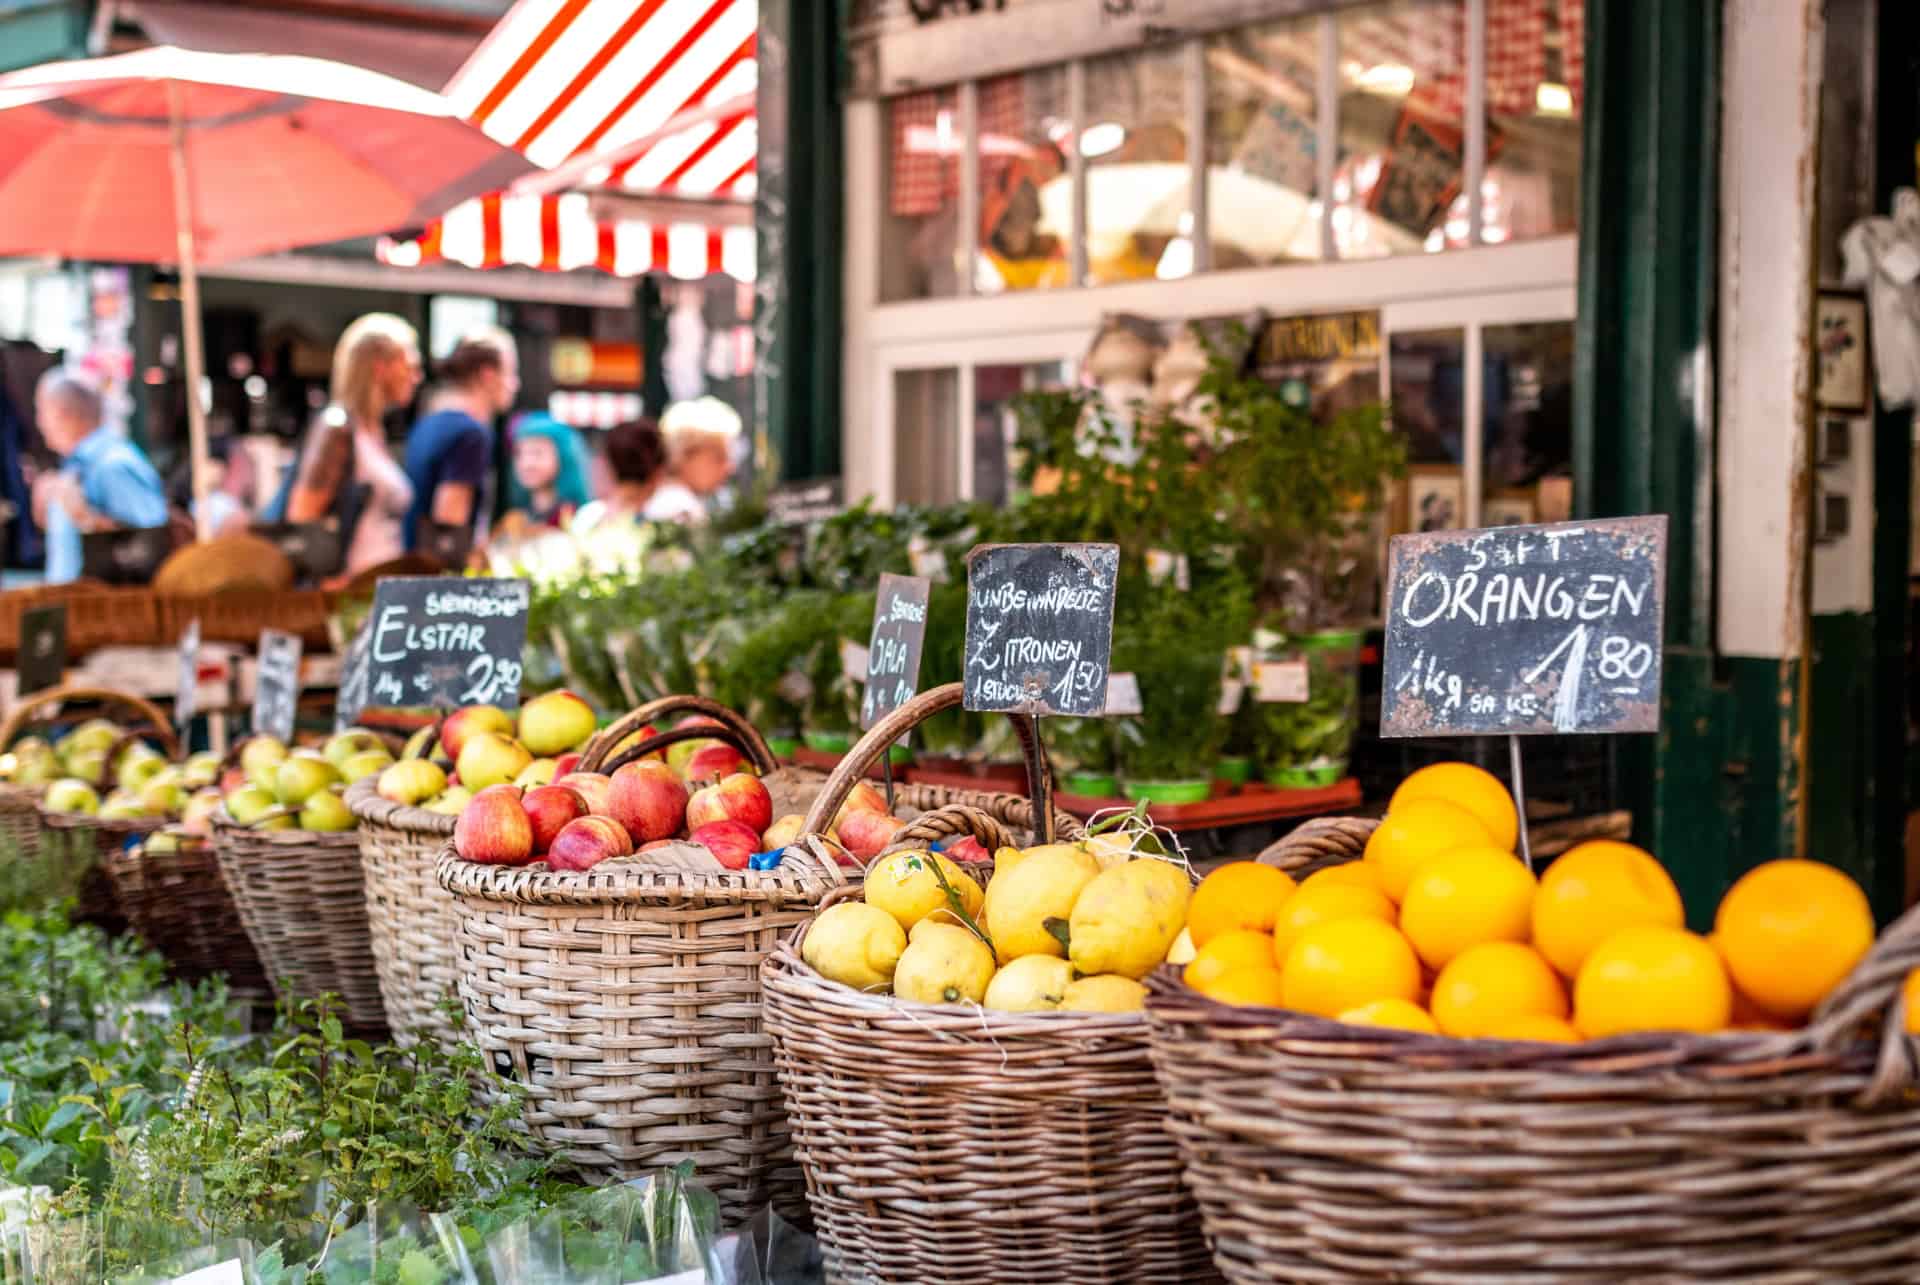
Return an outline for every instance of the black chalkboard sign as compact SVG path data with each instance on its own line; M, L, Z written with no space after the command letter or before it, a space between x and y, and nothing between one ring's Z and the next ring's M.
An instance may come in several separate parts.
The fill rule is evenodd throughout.
M370 676L369 656L371 633L371 616L361 623L350 643L341 664L335 710L335 732L343 731L355 725L367 705Z
M291 742L296 719L297 703L301 688L300 673L303 645L300 637L280 631L264 630L259 637L252 718L253 734L272 737L283 742Z
M1070 716L1098 716L1105 710L1119 552L1112 544L980 545L968 554L968 598L963 675L965 708L977 711L1003 711Z
M837 477L780 484L767 497L768 521L775 525L794 525L831 517L843 510L841 479Z
M195 618L183 634L178 647L178 667L174 714L175 725L184 736L197 711L198 663L202 632L200 619Z
M151 583L160 567L174 550L175 543L172 531L166 526L150 528L128 528L82 534L82 572L86 577L111 584L131 585Z
M511 709L518 706L530 589L527 580L444 577L388 578L378 582L371 616L366 703L383 707L424 707L445 709L474 704L489 704Z
M63 681L67 662L67 607L63 602L22 611L20 627L20 642L17 661L19 695L25 695L57 686Z
M861 727L867 728L909 701L916 693L923 649L930 581L923 577L883 573L879 579L867 660Z
M336 574L344 566L345 550L337 520L306 523L255 523L250 526L251 533L272 543L290 562L301 581L316 581Z
M420 520L416 534L416 549L439 563L442 568L456 572L466 565L473 546L475 531L471 524L452 524L440 523L427 516Z
M1654 732L1659 726L1667 518L1652 516L1398 536L1392 539L1389 562L1381 726L1382 736Z

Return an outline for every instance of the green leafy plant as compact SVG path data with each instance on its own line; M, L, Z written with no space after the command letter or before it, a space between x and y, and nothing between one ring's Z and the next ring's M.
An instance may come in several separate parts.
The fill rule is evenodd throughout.
M1207 779L1226 739L1227 719L1219 711L1222 683L1222 655L1249 628L1250 600L1245 583L1230 569L1201 580L1188 592L1149 585L1143 576L1123 574L1115 627L1112 670L1134 673L1142 695L1142 713L1117 720L1118 763L1124 778L1135 783Z

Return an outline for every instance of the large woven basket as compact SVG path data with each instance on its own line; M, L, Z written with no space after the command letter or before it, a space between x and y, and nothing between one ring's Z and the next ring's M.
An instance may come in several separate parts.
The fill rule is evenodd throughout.
M249 937L275 991L282 1000L315 999L329 993L339 997L342 1022L367 1034L385 1031L385 1016L371 943L357 835L352 831L255 830L236 824L221 809L213 818L214 845L221 873Z
M1794 1285L1850 1281L1912 1281L1920 1271L1920 1101L1915 1098L1916 1042L1904 1034L1903 979L1920 960L1920 911L1895 923L1805 1029L1789 1033L1645 1034L1567 1045L1458 1040L1346 1025L1280 1010L1223 1006L1189 991L1169 969L1151 979L1152 1048L1183 1155L1221 1270L1233 1281L1603 1282L1732 1281ZM1273 863L1301 871L1357 858L1374 822L1335 818L1306 824L1273 854Z
M368 930L386 1022L396 1038L404 1042L422 1038L444 1041L454 1038L454 1027L442 1005L455 993L454 940L456 922L448 896L434 877L435 865L457 822L454 816L393 802L376 794L377 780L371 777L348 788L345 800L360 823L357 831Z
M1014 1281L1203 1281L1215 1279L1194 1201L1185 1187L1150 1058L1145 1016L1139 1013L1011 1013L918 1003L860 992L826 979L802 961L803 924L762 965L766 1017L810 1204L833 1280L912 1283ZM847 757L812 819L831 818L855 776L905 730L959 700L958 684L928 693L881 721ZM851 887L832 893L829 902L859 894Z
M133 932L166 959L172 975L188 980L224 973L234 991L266 993L269 982L224 880L211 839L170 829L179 839L179 847L169 851L152 851L153 836L106 856L102 864Z

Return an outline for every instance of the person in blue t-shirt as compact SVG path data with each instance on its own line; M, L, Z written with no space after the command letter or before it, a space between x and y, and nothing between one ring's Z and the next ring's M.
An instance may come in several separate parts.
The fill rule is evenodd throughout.
M417 549L423 518L443 525L472 528L491 467L494 419L512 408L520 388L516 348L510 335L493 327L463 337L439 368L446 385L433 402L434 409L415 423L406 443L405 469L413 487L413 502L404 524L407 549Z
M64 460L60 468L36 477L32 491L33 517L47 534L46 582L63 584L78 579L82 571L82 534L122 528L153 528L167 524L168 512L162 481L141 449L105 423L102 396L88 381L57 367L44 374L35 390L36 423L47 446Z

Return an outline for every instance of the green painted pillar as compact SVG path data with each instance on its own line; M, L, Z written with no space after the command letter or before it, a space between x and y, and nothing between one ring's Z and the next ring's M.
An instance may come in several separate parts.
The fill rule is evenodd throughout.
M758 188L755 205L758 265L754 323L756 364L753 385L757 460L769 480L825 477L840 472L841 404L840 400L843 149L841 111L837 89L841 50L838 5L811 0L761 0L758 35Z
M84 56L91 5L88 0L0 0L0 73L54 60Z

